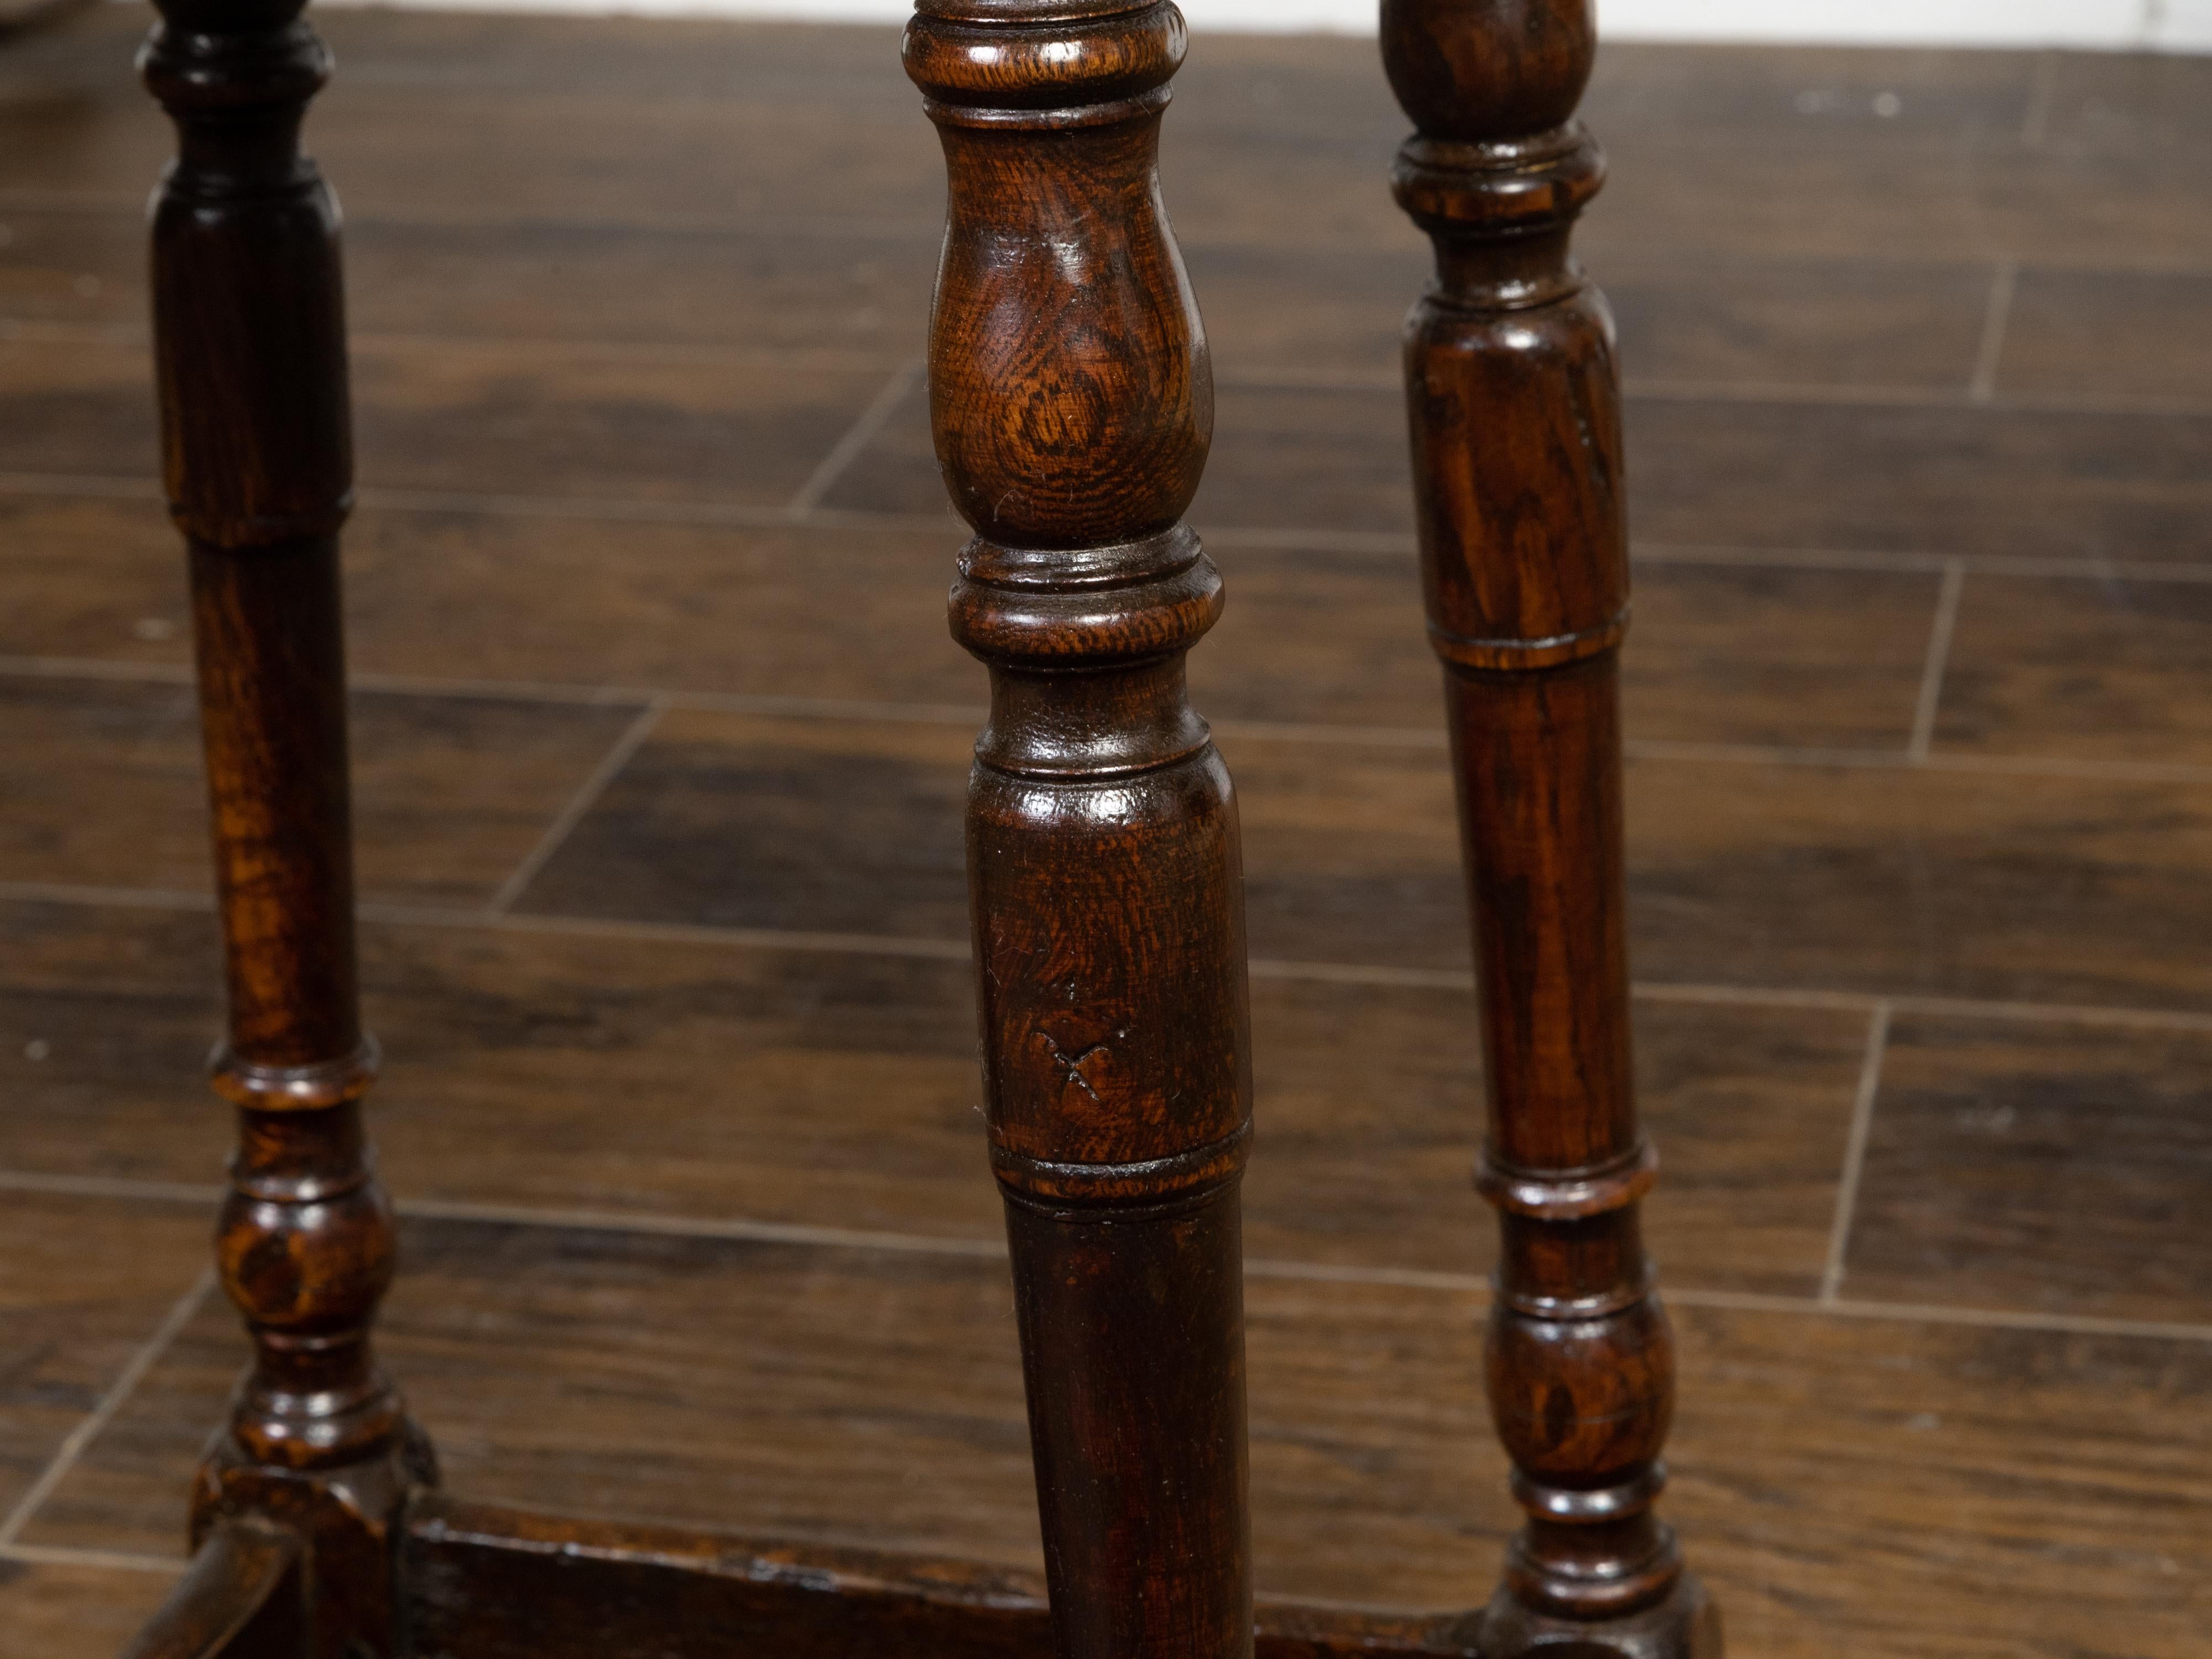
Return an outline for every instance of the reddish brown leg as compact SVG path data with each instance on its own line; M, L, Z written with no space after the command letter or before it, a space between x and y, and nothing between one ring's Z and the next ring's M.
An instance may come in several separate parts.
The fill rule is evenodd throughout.
M310 1655L390 1653L392 1525L409 1483L433 1479L429 1454L370 1353L368 1328L392 1268L394 1224L363 1135L359 1101L374 1076L376 1051L360 1027L356 993L337 532L351 502L349 422L335 202L296 143L305 105L327 75L327 55L291 0L167 0L140 61L147 84L176 122L180 148L157 198L153 226L155 321L167 488L189 552L229 1006L229 1032L215 1059L215 1088L240 1109L240 1138L217 1241L223 1283L252 1331L255 1355L197 1483L194 1538L229 1516L270 1518L307 1538L312 1567Z
M1437 276L1408 319L1406 362L1429 633L1443 665L1475 940L1490 1115L1478 1185L1499 1212L1503 1248L1486 1348L1489 1398L1527 1519L1483 1624L1484 1659L1541 1652L1625 1659L1705 1659L1720 1652L1718 1616L1683 1565L1673 1532L1654 1514L1674 1388L1671 1337L1640 1240L1637 1207L1656 1169L1635 1117L1625 940L1618 654L1628 618L1617 382L1610 315L1568 252L1571 222L1602 183L1602 157L1574 116L1595 45L1589 0L1384 0L1382 46L1392 86L1418 127L1395 169L1397 198L1435 243Z
M990 668L994 701L971 780L969 850L991 1150L1006 1205L1056 1645L1064 1659L1243 1659L1251 1650L1237 1190L1249 1137L1249 1078L1237 820L1228 775L1184 694L1184 654L1218 616L1221 582L1181 517L1196 489L1210 436L1212 387L1198 314L1157 193L1158 127L1185 34L1173 4L1066 6L1044 0L927 0L907 33L906 64L940 131L950 179L950 218L932 326L931 404L937 452L955 502L974 528L951 600L953 634Z

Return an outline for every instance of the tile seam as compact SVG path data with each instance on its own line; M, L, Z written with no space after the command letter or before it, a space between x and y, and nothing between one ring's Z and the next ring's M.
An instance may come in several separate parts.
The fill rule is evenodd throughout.
M211 1266L202 1270L189 1289L173 1304L150 1338L137 1348L88 1415L66 1436L52 1460L3 1520L0 1520L0 1547L13 1547L26 1527L79 1460L85 1449L120 1410L136 1388L167 1350L216 1285L216 1271Z
M1632 738L1623 747L1628 759L1665 763L1712 763L1856 769L1918 769L1941 773L2187 784L2212 783L2212 765L2046 755L1931 751L1936 696L1947 661L1962 571L1942 589L1919 689L1911 738L1903 750L1860 749ZM351 690L380 695L456 698L562 707L631 707L810 720L977 726L988 716L988 706L665 690L622 685L463 679L368 672L349 676ZM1231 717L1209 722L1218 737L1243 741L1443 749L1444 735L1435 728L1241 720ZM189 684L192 673L187 664L112 659L0 655L0 678L68 679L155 684Z
M823 500L884 428L923 375L924 365L919 359L903 361L840 439L836 442L787 502L784 511L789 519L802 520L822 504Z
M396 1205L402 1216L436 1220L788 1245L805 1249L868 1250L988 1261L1005 1260L1004 1240L975 1237L896 1234L728 1218L699 1218L417 1200ZM1840 1297L1834 1300L1666 1284L1663 1299L1680 1307L2043 1331L2212 1343L2212 1324ZM1248 1276L1280 1281L1388 1285L1487 1297L1490 1281L1484 1275L1410 1268L1372 1267L1254 1256L1244 1263ZM161 1202L212 1201L222 1189L186 1188L174 1183L144 1183L142 1193L125 1190L137 1183L0 1170L0 1190L33 1191Z
M2018 262L2008 256L1998 258L1994 270L1979 343L1966 391L1966 402L1978 407L1996 407L1998 373L2017 286Z
M375 903L358 905L361 919L372 924L695 944L713 947L782 950L965 962L971 957L968 942L949 939L738 927L631 919ZM1802 1008L1857 1013L1886 1001L1896 1015L2027 1022L2212 1034L2212 1012L2109 1005L2025 1002L1811 987L1737 985L1692 981L1638 981L1631 988L1638 1000L1729 1006ZM1255 957L1248 964L1255 979L1468 991L1474 984L1471 969L1410 968L1382 963L1318 963ZM82 907L212 912L212 895L168 890L0 880L0 902L58 903Z
M1877 1000L1869 1013L1869 1026L1840 1171L1818 1300L1821 1304L1832 1307L1838 1300L1846 1270L1849 1243L1858 1199L1873 1115L1878 1097L1893 1010L1889 1000Z
M805 235L826 240L936 246L942 239L942 218L903 220L877 213L856 216L775 214L735 216L685 213L625 219L536 212L501 216L459 206L450 210L373 204L348 208L349 225L399 230L452 229L486 233L552 232L751 240ZM1768 246L1680 244L1645 249L1609 248L1600 256L1606 270L1638 272L1692 266L1717 258L1817 264L1966 267L1981 263L1968 247L1935 254L1867 249L1838 254L1829 244L1785 241ZM0 211L143 222L143 198L122 192L0 187ZM1212 234L1201 228L1177 237L1187 252L1288 254L1296 246L1316 246L1328 253L1375 254L1373 238L1341 237L1300 246L1272 237ZM2147 253L2117 264L2108 258L2086 264L2054 248L2032 260L2037 267L2073 272L2195 276L2212 274L2212 262ZM2036 131L2033 89L2017 142L2025 151L2047 145L2048 133ZM1393 246L1389 255L1416 264L1421 256L1413 247ZM1740 139L1717 136L1705 142L1717 149L1739 144Z
M491 917L503 916L550 860L653 732L670 706L665 697L656 696L645 706L603 757L519 865L512 871L487 902L486 914Z
M146 1571L174 1577L181 1575L189 1565L185 1560L126 1552L75 1547L10 1544L0 1546L0 1560L11 1560L25 1565Z
M2145 392L2022 388L2000 394L1996 375L2019 274L2017 260L1998 259L1968 378L1964 385L1625 376L1622 394L1631 402L1775 404L1850 409L1920 409L2002 414L2191 417L2212 416L2212 398ZM451 357L457 354L522 356L536 361L672 362L691 368L810 373L891 372L894 383L920 373L920 365L890 352L837 351L832 349L462 334L442 336L366 331L351 336L352 348L362 356ZM1402 385L1392 368L1329 370L1218 368L1213 381L1219 391L1393 393ZM150 337L137 325L76 325L0 317L0 343L105 347L139 353L150 349ZM787 510L798 513L813 506L881 427L897 402L879 415L872 404L840 445L824 459L828 478L807 480Z
M1916 768L1929 769L1933 762L1933 748L1944 680L1948 671L1966 573L1960 561L1954 559L1946 565L1941 580L1925 651L1907 750L1908 762Z
M702 528L820 530L860 533L937 535L957 542L965 532L951 513L910 514L817 507L794 518L785 507L732 501L521 495L372 486L356 491L357 504L374 510L426 514L685 526ZM1632 558L1638 562L1850 571L1939 574L1954 559L1976 574L2018 577L2201 584L2212 581L2212 561L2156 561L1891 550L1784 546L1764 547L1642 540L1632 544ZM1210 546L1256 552L1312 553L1412 559L1417 549L1412 532L1200 524L1201 537ZM160 501L161 490L151 477L0 471L0 496Z

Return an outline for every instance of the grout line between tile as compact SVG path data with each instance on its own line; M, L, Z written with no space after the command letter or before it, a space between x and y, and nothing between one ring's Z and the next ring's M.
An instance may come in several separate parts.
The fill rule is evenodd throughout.
M1411 561L1418 556L1418 544L1413 533L1258 526L1198 526L1201 540L1209 549L1267 553L1312 553L1343 556L1366 556Z
M1408 1619L1409 1611L1406 1605L1316 1596L1304 1594L1287 1594L1269 1590L1255 1594L1255 1606L1264 1613L1273 1606L1295 1610L1315 1608L1337 1611L1399 1622ZM1424 1617L1424 1613L1413 1613L1411 1617Z
M1492 1287L1489 1276L1431 1270L1370 1267L1246 1257L1243 1264L1246 1277L1300 1282L1391 1285L1488 1296Z
M763 1221L739 1218L697 1218L584 1210L576 1211L443 1200L414 1200L396 1205L401 1216L504 1225L567 1227L586 1231L787 1244L809 1247L1004 1260L1007 1253L1004 1239L909 1234Z
M143 325L76 325L33 319L0 319L0 340L35 343L76 344L146 348L150 343L150 331Z
M621 939L648 942L775 949L966 962L971 952L966 942L943 939L763 929L555 915L501 914L410 906L365 904L358 908L362 920L394 926L474 928L563 937Z
M1963 564L1954 558L1945 566L1937 596L1916 706L1907 755L1911 765L1926 769L1930 763L1942 686L1957 622L1966 573Z
M1826 1316L1863 1320L1896 1320L1981 1328L1998 1328L2179 1341L2212 1343L2212 1324L2152 1321L2100 1316L2072 1315L1929 1304L1892 1303L1842 1298L1833 1302L1714 1289L1680 1289L1662 1286L1662 1299L1671 1305L1795 1315Z
M972 954L966 941L941 939L763 929L559 915L492 914L483 910L369 902L357 907L362 920L376 924L697 945L721 948L759 948L967 962ZM1860 1014L1883 1002L1898 1013L1964 1019L1996 1019L2212 1035L2212 1012L2108 1006L2020 1002L1814 988L1763 987L1679 981L1637 981L1631 991L1638 1000L1723 1006L1814 1009ZM1469 969L1404 968L1383 964L1313 963L1260 957L1249 960L1249 973L1259 979L1466 991L1474 984ZM212 911L211 894L0 879L0 902L51 902L91 908Z
M441 696L592 707L644 707L660 696L678 697L687 694L670 694L641 688L608 684L590 685L528 681L507 681L447 677L421 677L373 672L351 672L348 677L349 690L398 696Z
M0 191L0 211L37 212L121 216L128 214L143 220L145 212L143 198L105 191L60 190L16 187Z
M2182 562L2166 563L2087 558L1937 553L1927 551L1833 549L1771 549L1638 542L1632 547L1632 557L1639 563L1939 574L1955 560L1974 574L1994 576L2197 583L2212 581L2212 563Z
M527 355L538 358L668 363L689 367L805 372L882 372L898 369L910 362L903 354L794 346L729 346L699 341L644 341L601 337L538 337L477 333L444 336L365 331L349 334L349 345L362 353L422 354L448 357L456 354ZM142 329L131 337L134 344L149 338Z
M651 734L669 705L666 698L656 696L629 725L528 854L489 901L486 912L493 916L503 915L551 858L618 774Z
M2008 256L1999 260L1974 371L1965 387L1951 385L1626 377L1621 390L1628 399L1667 403L1778 404L1860 408L1963 409L1990 406L2029 412L2094 415L2203 415L2212 412L2212 402L2201 398L2120 392L2024 392L1998 398L1996 394L1996 364L2018 264ZM361 355L526 355L536 360L663 362L798 374L880 370L888 354L793 346L735 347L709 343L467 334L440 336L371 331L352 336L352 344ZM1223 392L1395 392L1402 383L1394 368L1331 370L1284 368L1216 369L1215 386ZM146 350L150 337L142 328L0 318L0 341ZM889 415L873 404L798 493L788 511L812 507ZM893 376L908 385L921 366L908 360Z
M827 699L786 694L657 693L669 698L672 707L683 709L798 719L842 719L894 723L960 726L975 731L988 718L988 704L945 704L854 699Z
M1998 258L1993 273L1983 331L1967 389L1967 401L1984 407L1995 402L2000 362L2017 284L2018 262L2008 256Z
M1998 408L2031 412L2098 415L2212 414L2212 402L2201 398L2117 392L2024 392L1997 398L1995 372L2018 266L2010 256L1999 259L1974 369L1966 386L1626 377L1622 392L1630 399L1661 402L1814 404L1859 408ZM476 353L583 362L615 360L795 373L881 371L889 359L886 353L793 346L728 346L711 343L469 334L441 336L370 331L352 336L352 345L362 355ZM1334 370L1283 368L1217 369L1218 389L1300 392L1397 392L1401 383L1395 368ZM44 319L0 318L0 341L145 350L150 337L140 325L59 324ZM884 418L872 404L856 442L849 433L795 497L791 511L811 507ZM896 373L908 381L921 367L908 360Z
M434 335L369 331L349 332L348 344L357 354L520 355L576 362L608 361L678 364L688 367L802 372L886 372L909 360L887 352L795 346L734 346L701 341L629 340L600 337L537 337L484 333ZM150 349L151 331L144 324L79 324L35 319L0 317L0 342Z
M0 675L25 678L73 678L118 683L191 684L195 677L191 663L86 658L56 658L0 654Z
M1376 965L1326 963L1251 957L1247 963L1249 975L1256 979L1391 988L1471 991L1475 988L1472 970L1414 969Z
M794 526L889 534L925 532L957 541L960 526L949 515L866 514L816 508L796 517L789 507L738 501L526 495L368 487L356 492L360 505L374 509L494 518L518 518L616 523L665 524L720 528L779 529Z
M589 686L530 682L426 678L371 672L349 676L354 690L413 696L440 696L603 707L643 706L659 700L671 711L684 710L776 717L979 726L988 716L988 704L946 704L879 700L827 698L787 695L672 690L609 684ZM10 664L18 660L0 657L0 675L11 672Z
M151 888L132 888L93 884L0 880L0 899L16 902L62 903L79 906L211 912L216 906L212 893Z
M1978 1018L2069 1024L2122 1029L2212 1034L2212 1014L2192 1012L1996 1001L1928 996L1900 995L1887 998L1894 1012L1927 1018Z
M29 1565L80 1567L152 1572L171 1577L179 1576L188 1565L184 1560L122 1552L12 1544L0 1547L0 1560L9 1560Z
M902 363L851 427L825 456L787 505L787 516L799 520L819 507L825 495L892 416L921 375L924 365L917 360Z
M1905 750L1858 750L1647 739L1628 739L1623 751L1630 760L1881 770L1917 769L1940 772L2033 777L2069 777L2149 783L2212 784L2212 765L2096 758L2084 757L1929 752L1935 706L1956 611L1956 587L1948 579L1938 596L1937 620L1916 711L1914 736ZM567 685L526 681L492 681L365 672L350 677L352 690L394 696L447 696L566 706L659 708L795 720L875 721L976 727L988 714L986 706L673 690L613 685ZM1216 733L1232 740L1441 750L1447 740L1435 727L1344 726L1224 719L1210 722ZM0 678L82 678L124 683L185 684L192 678L189 666L181 664L0 655ZM1944 567L1964 576L1965 562L1951 561Z
M161 500L163 494L156 480L149 477L92 474L30 472L0 471L0 489L9 493L96 499Z
M704 1218L418 1200L397 1206L402 1216L483 1224L794 1245L803 1248L868 1250L990 1261L1006 1259L1003 1239L879 1232L728 1218ZM2117 1336L2212 1343L2212 1325L2035 1311L1808 1297L1667 1285L1663 1299L1680 1307ZM1490 1280L1480 1274L1249 1257L1243 1263L1249 1277L1281 1281L1387 1285L1486 1297ZM0 1170L0 1190L68 1191L151 1201L210 1201L219 1190L165 1183L88 1180ZM0 1555L27 1552L26 1547L0 1544Z
M390 512L677 525L739 529L803 529L884 535L923 533L943 537L951 546L964 538L964 528L951 514L904 514L817 507L795 518L787 508L733 501L511 495L371 487L356 491L362 507ZM1639 563L1938 574L1956 560L1976 574L2002 576L2212 584L2212 562L1951 553L1919 550L1730 546L1644 541L1632 545L1632 558ZM1264 553L1312 553L1412 559L1418 549L1412 533L1268 526L1200 526L1208 546ZM0 471L0 495L159 501L161 491L151 478Z
M1733 986L1686 982L1669 983L1639 981L1632 984L1632 995L1638 1000L1664 1004L1705 1005L1809 1010L1858 1015L1866 1012L1881 999L1871 994L1846 991ZM2208 1029L2212 1029L2212 1015L2206 1016Z
M26 1524L64 1479L94 1437L110 1422L140 1382L194 1314L216 1283L215 1268L206 1267L172 1307L151 1338L138 1349L86 1418L70 1433L42 1473L0 1525L0 1547L12 1547Z
M1819 1298L1823 1305L1833 1305L1838 1300L1845 1273L1850 1234L1862 1179L1865 1153L1887 1047L1893 1006L1887 1000L1877 1001L1871 1011L1863 1063L1856 1086Z
M1235 740L1269 741L1352 745L1366 748L1391 747L1441 750L1448 745L1446 732L1439 728L1342 726L1216 718L1206 722L1215 736Z
M543 212L501 215L474 207L444 210L416 203L402 207L376 203L348 208L349 224L409 229L454 228L474 233L546 231L621 235L641 234L752 240L798 235L882 243L902 242L933 249L941 241L945 221L940 217L901 219L878 213L852 216L770 213L740 216L671 213L629 217L595 217ZM0 187L0 212L44 213L141 222L144 214L143 196L107 191ZM1185 252L1287 254L1317 246L1328 252L1376 252L1370 237L1288 242L1265 236L1212 235L1195 227L1177 235ZM1735 257L1822 258L1819 248L1791 246L1747 250L1685 243L1633 256L1616 248L1604 260L1608 269L1690 264ZM2062 249L2038 260L2069 270L2197 276L2212 271L2205 260L2156 257L2095 245L2087 263L2069 259ZM2039 112L2033 82L2019 132L2023 145L2047 143L2051 104ZM1845 257L1856 263L1884 265L1925 259L1913 249L1859 249ZM1417 264L1426 250L1401 246L1389 251L1399 261ZM2051 54L2041 70L2056 82L2058 54Z
M229 1190L219 1185L148 1181L137 1179L0 1170L0 1190L72 1197L214 1205L222 1201Z

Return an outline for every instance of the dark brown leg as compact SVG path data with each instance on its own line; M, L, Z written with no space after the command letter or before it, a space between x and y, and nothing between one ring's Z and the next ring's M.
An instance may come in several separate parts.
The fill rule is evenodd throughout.
M368 1328L392 1269L394 1224L363 1136L359 1103L374 1073L375 1050L358 1023L337 534L351 501L349 422L335 203L296 142L305 104L327 75L327 55L290 0L167 0L140 61L147 84L177 123L180 154L166 177L153 217L153 287L166 478L174 518L187 538L229 1000L229 1036L214 1060L215 1088L240 1109L240 1139L216 1243L224 1283L252 1334L256 1355L198 1478L193 1521L196 1539L226 1515L260 1515L306 1535L313 1570L312 1654L389 1654L391 1528L409 1481L432 1479L429 1455L370 1353Z
M1537 1652L1664 1659L1719 1654L1719 1622L1652 1506L1664 1480L1660 1455L1672 1408L1672 1340L1640 1241L1637 1208L1656 1166L1636 1123L1624 927L1618 653L1628 617L1617 382L1609 313L1568 254L1571 222L1602 183L1602 156L1573 116L1595 46L1589 0L1384 0L1382 46L1392 87L1419 128L1395 169L1397 198L1435 242L1438 275L1408 321L1406 359L1429 631L1443 665L1475 936L1491 1122L1478 1185L1501 1215L1502 1256L1487 1343L1489 1399L1528 1521L1510 1549L1505 1579L1484 1620L1484 1659Z
M954 635L991 668L994 702L971 781L969 849L992 1157L1006 1197L1056 1643L1064 1659L1223 1659L1251 1652L1237 1188L1249 1133L1246 992L1237 814L1228 775L1184 694L1184 653L1219 614L1220 580L1180 517L1196 489L1211 431L1211 374L1194 302L1157 196L1158 123L1185 44L1182 17L1170 3L1112 12L1029 0L928 0L908 31L905 62L941 132L950 173L950 220L933 321L930 394L937 452L955 502L979 534L963 550L951 606Z

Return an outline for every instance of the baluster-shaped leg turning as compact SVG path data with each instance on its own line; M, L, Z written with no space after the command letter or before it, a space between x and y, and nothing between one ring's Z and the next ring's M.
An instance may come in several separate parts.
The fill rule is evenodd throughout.
M927 0L906 35L905 62L940 131L950 175L950 216L933 318L930 387L936 450L956 505L978 533L963 551L950 605L953 634L991 669L992 710L971 779L969 850L991 1152L1006 1203L1056 1644L1064 1659L1223 1659L1251 1652L1237 1187L1249 1137L1246 993L1237 823L1229 777L1184 693L1184 653L1219 614L1220 580L1180 516L1196 489L1211 434L1211 372L1193 296L1158 193L1158 127L1186 36L1176 7L1043 0Z
M1637 1208L1656 1166L1636 1123L1625 940L1618 655L1628 615L1617 382L1609 313L1568 253L1571 222L1602 183L1602 155L1573 115L1595 48L1589 0L1382 0L1382 44L1390 83L1418 127L1393 175L1398 200L1435 242L1437 274L1407 325L1406 362L1429 632L1443 661L1474 918L1491 1117L1478 1186L1500 1213L1503 1251L1486 1347L1490 1401L1528 1521L1510 1547L1504 1583L1484 1620L1484 1659L1551 1650L1647 1658L1718 1653L1719 1623L1652 1506L1664 1480L1660 1455L1672 1409L1672 1340L1640 1241Z
M370 1354L368 1327L392 1269L394 1224L363 1136L359 1103L375 1066L357 1012L337 532L350 505L350 455L336 204L296 140L306 103L327 76L328 56L292 0L161 0L162 15L140 58L145 82L177 124L180 147L154 205L153 290L166 482L174 519L187 538L229 1005L228 1036L213 1062L216 1090L240 1109L240 1139L216 1243L224 1285L250 1327L255 1356L198 1477L193 1520L196 1538L227 1514L270 1516L307 1536L313 1567L313 1654L389 1653L389 1528L409 1481L432 1479L428 1452Z

